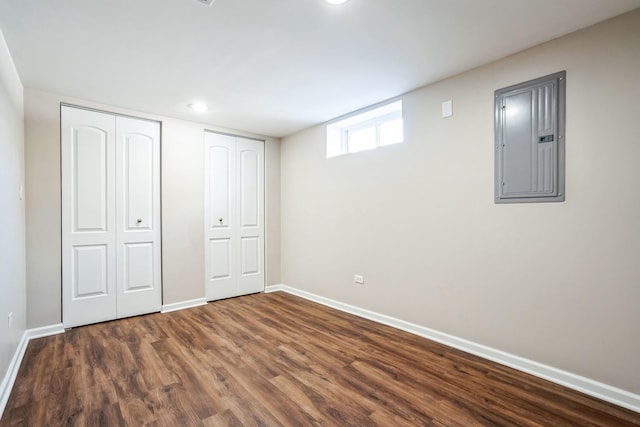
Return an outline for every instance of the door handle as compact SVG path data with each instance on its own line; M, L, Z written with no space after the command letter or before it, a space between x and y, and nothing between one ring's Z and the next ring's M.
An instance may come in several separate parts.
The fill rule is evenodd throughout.
M143 220L139 218L136 220L136 225L140 225L141 224Z

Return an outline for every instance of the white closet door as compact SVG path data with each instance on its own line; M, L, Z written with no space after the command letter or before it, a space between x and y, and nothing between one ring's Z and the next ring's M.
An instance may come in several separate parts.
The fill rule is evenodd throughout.
M235 137L215 133L205 132L205 257L206 297L208 301L237 296L235 271L237 247L235 232L236 220L236 199L235 192L237 176L236 167L236 160Z
M63 294L63 317L65 327L69 327L114 319L116 315L116 255L115 212L113 204L115 199L114 173L115 169L114 139L115 135L115 121L113 116L84 110L63 107L61 113L62 254Z
M160 187L160 136L159 123L155 122L118 116L116 120L116 193L117 291L117 317L120 318L160 311L161 305Z
M210 132L205 132L205 261L206 295L208 301L263 291L264 287L264 142Z
M237 138L237 160L238 184L237 188L238 220L237 226L239 250L239 260L237 281L238 285L238 294L241 295L263 291L265 282L264 273L264 142L241 138Z

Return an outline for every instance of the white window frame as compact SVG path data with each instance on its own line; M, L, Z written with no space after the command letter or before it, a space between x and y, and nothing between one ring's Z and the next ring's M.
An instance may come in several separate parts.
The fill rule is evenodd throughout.
M380 144L380 126L392 121L403 119L402 112L402 101L398 100L391 103L356 114L342 120L327 125L327 158L368 150L369 149L355 151L351 150L349 144L349 134L367 128L374 128L375 132L375 144L372 149L404 142L404 138L392 144Z

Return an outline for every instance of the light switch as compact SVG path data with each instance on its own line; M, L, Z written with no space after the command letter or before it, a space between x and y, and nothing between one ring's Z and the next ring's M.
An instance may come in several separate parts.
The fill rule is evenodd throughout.
M449 101L442 102L442 118L452 117L452 100L447 100Z
M21 183L19 186L19 200L23 200L24 198L24 185Z

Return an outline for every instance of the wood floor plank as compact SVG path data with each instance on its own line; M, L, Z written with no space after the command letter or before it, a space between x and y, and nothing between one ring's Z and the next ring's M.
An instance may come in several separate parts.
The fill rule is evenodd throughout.
M221 426L232 427L243 427L244 425L238 418L231 410L226 410L220 413L203 420L203 426L208 427L217 427Z
M192 309L164 314L158 313L72 329L64 334L30 341L2 419L0 426L258 426L573 426L640 426L640 415L552 383L420 337L280 292L222 300Z

